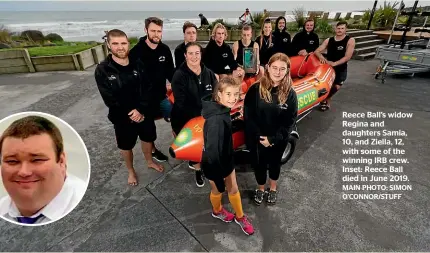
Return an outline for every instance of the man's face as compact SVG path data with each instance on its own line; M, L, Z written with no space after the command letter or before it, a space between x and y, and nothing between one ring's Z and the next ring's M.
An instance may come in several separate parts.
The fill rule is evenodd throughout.
M336 35L340 36L344 36L342 35L346 34L346 25L340 25L336 27Z
M314 22L312 21L308 21L305 25L305 29L307 32L311 32L314 28Z
M217 30L216 28L215 37L215 41L221 44L224 40L226 35L225 31L226 30L222 28L218 28Z
M188 48L185 56L187 64L188 64L191 66L196 67L200 65L201 59L201 52L199 47L194 45Z
M44 133L39 135L34 135L24 139L12 137L6 137L3 142L1 158L1 173L4 186L9 195L20 210L37 211L45 206L59 193L63 186L66 174L66 159L64 153L60 155L60 159L57 162L54 143L50 135Z
M119 37L110 37L109 46L113 55L121 59L123 59L127 58L129 53L129 49L130 45L128 40L127 37L123 36Z
M280 19L278 23L278 28L279 30L283 30L285 27L286 23L284 19Z
M153 23L150 23L148 27L148 29L146 29L146 32L148 36L148 39L151 43L156 44L160 43L160 42L162 38L162 26L159 26Z
M248 42L251 41L252 37L252 30L244 30L246 31L242 31L242 38L243 40Z
M189 43L190 42L196 42L197 32L195 28L194 27L190 27L186 29L184 34L184 38L185 42Z

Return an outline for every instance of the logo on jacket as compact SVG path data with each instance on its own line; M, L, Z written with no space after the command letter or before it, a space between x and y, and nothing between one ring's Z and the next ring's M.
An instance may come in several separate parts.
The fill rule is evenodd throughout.
M207 84L205 87L207 91L212 91L212 85L211 84Z
M160 56L159 58L159 62L164 62L165 60L165 56Z
M338 45L337 50L343 50L345 48L343 46L339 46Z
M284 42L288 42L288 38L284 38L283 41Z
M228 56L227 52L226 54L225 52L222 56L224 57L222 58L227 58Z
M230 69L229 65L226 65L224 69Z
M314 44L314 40L309 40L309 44L312 45Z
M286 104L281 104L283 105L279 105L279 108L284 110L288 109L288 105Z
M116 77L113 75L112 75L109 77L108 78L109 81L116 80Z
M133 70L133 75L136 76L138 75L138 72L135 70Z

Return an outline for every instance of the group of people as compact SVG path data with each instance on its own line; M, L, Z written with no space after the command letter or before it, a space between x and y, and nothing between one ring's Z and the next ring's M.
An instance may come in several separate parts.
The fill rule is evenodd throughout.
M284 17L279 17L276 22L276 28L273 34L270 20L266 20L261 35L252 41L252 27L245 25L242 30L242 39L234 43L233 48L226 44L227 30L222 24L216 24L213 29L211 40L204 49L197 41L197 26L187 21L183 26L184 41L174 49L174 60L168 46L162 42L163 21L155 16L145 19L145 35L131 50L127 35L119 29L110 30L107 34L107 42L111 54L95 69L95 78L102 97L109 110L108 118L114 125L116 140L129 172L128 181L129 185L137 185L138 181L133 163L133 149L139 136L142 149L149 168L162 172L164 168L152 160L167 161L167 157L153 145L157 137L155 122L156 118L163 118L170 123L174 134L178 135L183 127L190 119L200 116L205 117L204 134L204 144L201 162L188 161L188 166L195 171L196 185L203 188L207 177L211 186L210 201L212 205L212 216L226 222L235 221L247 235L254 234L254 228L243 212L239 189L236 180L233 157L232 128L230 110L240 99L242 81L252 79L253 83L245 95L243 111L247 149L251 154L253 168L258 186L255 191L254 202L259 206L267 195L267 204L275 204L277 199L277 182L279 178L281 165L280 161L297 118L298 111L297 96L292 86L289 57L295 55L305 55L314 51L321 61L336 66L346 66L353 41L340 32L345 24L339 22L336 36L327 40L320 46L318 36L313 32L314 24L312 20L307 21L302 32L296 35L291 43L291 37L285 29L286 21ZM253 73L245 73L243 66L243 49L251 47L257 50L257 67ZM222 195L226 190L235 214L228 212L221 204ZM170 103L166 94L171 87L175 103ZM346 80L346 67L338 67L344 74L338 80ZM328 49L327 59L320 53ZM264 189L269 175L269 187Z

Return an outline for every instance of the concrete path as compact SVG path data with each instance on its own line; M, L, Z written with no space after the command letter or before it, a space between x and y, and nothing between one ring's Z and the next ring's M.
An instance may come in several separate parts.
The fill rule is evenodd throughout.
M199 189L195 184L193 174L183 162L172 159L165 163L166 171L163 175L147 168L138 146L136 146L136 167L140 180L140 185L136 187L127 186L127 171L116 147L113 129L106 117L107 110L98 92L93 75L94 67L82 72L64 72L6 75L0 76L0 118L22 111L40 111L59 116L70 124L79 132L88 148L92 163L91 180L86 194L77 208L63 219L52 224L40 227L19 227L0 219L0 250L5 251L246 251L425 251L430 249L430 173L428 167L430 163L430 83L428 77L388 78L384 85L372 77L378 61L357 62L353 60L350 64L348 81L334 99L331 110L324 113L316 111L299 123L300 140L293 158L283 168L279 183L279 197L277 206L255 206L251 199L256 184L252 171L248 168L239 168L238 180L245 211L255 226L256 232L252 237L246 236L236 224L225 224L210 217L209 185ZM394 130L403 129L409 135L404 138L406 155L410 162L405 167L405 174L409 177L412 191L404 191L401 200L342 200L342 138L342 115L343 111L354 112L380 111L385 112L401 111L413 113L413 118L408 120L386 120L386 129ZM173 140L169 124L159 120L157 144L165 154Z

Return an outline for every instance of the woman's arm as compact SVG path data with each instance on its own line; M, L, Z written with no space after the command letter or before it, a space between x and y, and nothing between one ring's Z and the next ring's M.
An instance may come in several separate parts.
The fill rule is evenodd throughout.
M275 136L268 136L268 140L270 144L275 145L279 144L280 142L284 142L288 141L289 136L297 119L298 111L297 96L294 90L292 88L291 90L288 99L286 102L287 106L288 104L287 113L282 116L283 118L283 123L278 130Z
M259 96L258 89L258 85L254 84L254 85L250 87L245 97L243 111L244 115L245 131L247 143L247 146L252 144L259 141L260 134L260 130L258 124L257 125L258 120L257 113L257 96ZM247 142L252 140L252 143Z

